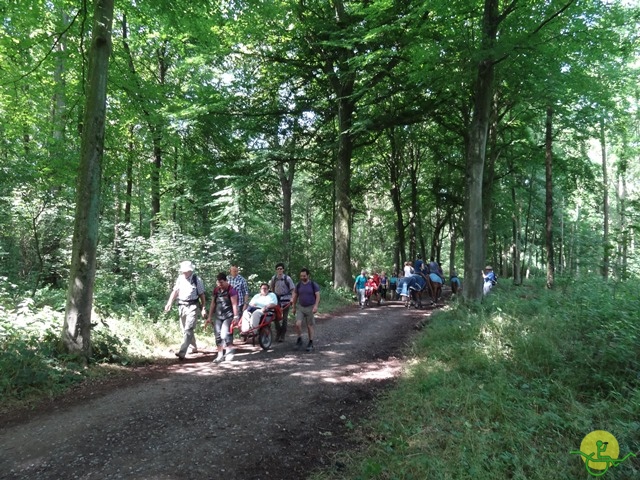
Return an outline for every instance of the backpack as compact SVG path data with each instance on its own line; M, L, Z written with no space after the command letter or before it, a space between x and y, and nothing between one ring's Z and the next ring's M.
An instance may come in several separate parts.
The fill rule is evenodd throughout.
M200 295L198 292L197 284L198 280L198 277L197 277L194 272L191 276L189 281L192 287L194 287L196 291L196 295L198 295L198 299Z
M275 286L276 286L276 282L280 282L284 283L285 287L288 287L294 285L292 280L290 276L284 274L283 278L279 279L274 275L271 280L270 285L270 289L275 293L279 303L281 301L281 297L287 297L290 299L291 296L289 287L286 294L277 294Z

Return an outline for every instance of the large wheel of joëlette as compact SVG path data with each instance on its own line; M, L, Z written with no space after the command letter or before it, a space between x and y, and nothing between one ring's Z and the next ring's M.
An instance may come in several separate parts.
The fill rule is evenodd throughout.
M258 336L259 343L261 347L265 350L269 349L272 343L272 338L271 325L260 328Z

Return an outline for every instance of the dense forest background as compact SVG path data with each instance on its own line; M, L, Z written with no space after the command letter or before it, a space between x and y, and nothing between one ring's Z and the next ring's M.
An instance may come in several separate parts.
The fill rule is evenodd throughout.
M94 308L102 313L158 315L182 259L191 259L209 287L216 273L237 261L246 277L264 281L283 260L291 273L308 266L317 282L339 288L351 286L353 272L363 267L389 271L418 255L442 261L445 270L464 273L470 299L478 294L480 267L487 263L519 285L528 275L546 276L550 288L557 273L575 276L595 274L622 280L640 273L636 248L640 216L639 7L632 2L596 0L372 1L161 1L116 2L112 19L106 105L104 151L98 164L100 192ZM88 77L94 61L91 38L96 29L91 1L4 1L0 56L0 299L2 313L25 303L63 309L70 276L82 136L86 129Z

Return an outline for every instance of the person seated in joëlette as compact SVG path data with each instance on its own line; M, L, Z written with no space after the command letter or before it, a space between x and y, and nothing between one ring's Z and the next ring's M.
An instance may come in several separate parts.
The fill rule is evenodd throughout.
M257 327L259 324L265 309L274 308L279 304L275 293L269 291L269 287L267 283L262 283L260 287L260 292L254 295L250 301L249 306L242 315L241 330L242 332L246 332L253 328Z

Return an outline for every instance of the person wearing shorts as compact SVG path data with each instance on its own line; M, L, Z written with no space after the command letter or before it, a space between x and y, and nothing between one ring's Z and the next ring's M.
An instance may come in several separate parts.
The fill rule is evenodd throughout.
M295 288L292 299L292 312L296 317L295 329L298 336L295 348L298 350L302 348L302 322L305 321L307 327L308 337L308 343L305 351L311 352L314 348L313 343L313 339L315 320L314 315L317 313L320 299L320 289L317 283L310 279L310 271L306 268L302 268L299 275L300 280Z

